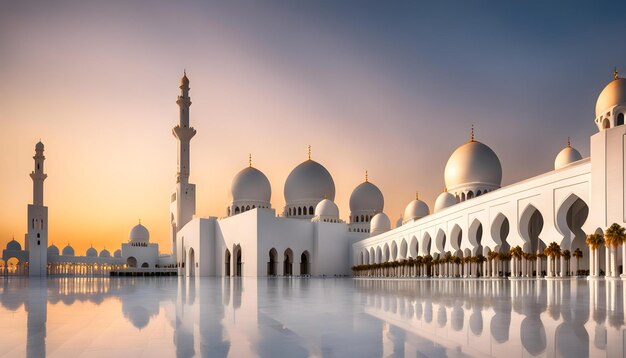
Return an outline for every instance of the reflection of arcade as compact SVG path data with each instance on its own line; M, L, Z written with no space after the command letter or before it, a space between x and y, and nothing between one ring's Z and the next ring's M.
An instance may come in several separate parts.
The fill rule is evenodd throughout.
M624 302L626 286L620 281L539 281L529 280L505 282L499 281L464 281L460 280L440 281L402 281L360 280L355 282L355 287L364 294L361 299L367 313L387 323L390 327L386 333L390 341L399 339L393 335L404 335L403 331L410 332L417 336L415 340L402 339L406 344L399 346L390 342L392 350L405 350L404 355L410 356L423 351L423 338L440 346L437 354L454 354L461 351L470 355L487 355L496 356L515 355L520 356L546 354L553 351L559 356L624 356Z

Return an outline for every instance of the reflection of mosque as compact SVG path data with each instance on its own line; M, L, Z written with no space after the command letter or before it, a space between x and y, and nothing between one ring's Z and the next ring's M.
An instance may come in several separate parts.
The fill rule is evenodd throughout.
M571 357L580 356L624 356L625 331L624 324L624 303L626 286L620 281L583 281L553 280L541 281L523 280L506 282L485 280L475 281L452 280L438 281L400 281L360 280L355 282L358 291L363 293L361 299L367 313L384 321L388 326L385 338L388 350L410 356L425 349L435 349L438 356L461 351L472 356L538 355L543 354ZM410 340L407 333L413 336Z
M359 280L293 280L271 279L196 280L181 278L159 279L137 279L62 278L43 280L5 280L1 288L0 303L2 309L16 311L23 307L27 314L27 356L43 356L46 348L48 307L59 304L68 306L86 301L99 305L111 298L119 301L123 317L138 330L145 329L159 314L165 314L172 332L172 343L178 357L198 355L215 357L234 356L252 356L275 357L289 352L289 356L366 356L456 355L460 352L472 356L535 355L580 356L624 356L625 333L624 318L625 285L620 281L521 280L517 281L473 280L411 281ZM344 296L346 285L355 287L351 294ZM302 304L311 308L302 311Z

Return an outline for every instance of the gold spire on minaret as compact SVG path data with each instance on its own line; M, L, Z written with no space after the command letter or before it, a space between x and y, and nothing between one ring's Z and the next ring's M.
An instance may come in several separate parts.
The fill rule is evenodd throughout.
M416 190L415 196L415 200L419 200L418 190L417 192Z
M252 167L252 157L250 152L249 157L249 167Z
M475 140L474 126L472 123L471 127L471 131L470 142L474 142Z
M311 160L311 145L309 145L308 148L308 160Z
M368 182L368 172L369 171L365 170L365 182Z
M619 78L619 74L616 66L614 69L614 80L620 79Z

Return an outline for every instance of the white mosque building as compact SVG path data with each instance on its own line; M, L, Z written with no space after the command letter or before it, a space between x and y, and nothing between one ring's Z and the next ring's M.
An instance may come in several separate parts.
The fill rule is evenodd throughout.
M432 207L417 197L407 205L403 216L394 229L384 210L384 195L367 177L351 194L348 221L342 220L337 206L334 202L335 186L331 174L319 163L309 158L294 168L287 178L284 187L285 206L278 214L271 204L271 187L268 178L251 163L235 176L231 186L232 202L227 206L227 217L194 217L196 204L195 184L190 183L190 142L196 133L189 120L189 80L185 74L181 81L179 98L180 120L172 131L178 143L178 162L175 188L170 195L171 255L159 255L158 246L150 243L148 230L140 224L132 229L129 242L112 256L105 249L98 254L95 249L78 258L69 245L61 252L53 245L48 248L47 207L43 206L43 143L36 146L35 169L31 175L34 185L34 199L28 210L28 231L25 250L17 241L10 241L3 253L5 262L12 257L27 263L29 275L64 273L68 265L54 265L59 262L84 265L95 262L100 272L135 267L147 269L174 267L180 276L338 276L351 274L351 266L378 265L429 256L436 259L446 256L463 258L489 255L493 252L507 252L518 245L526 253L538 253L554 241L562 250L583 251L578 269L590 271L590 276L599 276L603 270L609 276L617 276L626 255L626 244L621 253L601 247L591 253L585 242L587 234L600 233L613 223L626 224L626 128L623 124L626 111L626 80L615 74L614 79L602 90L597 101L595 123L599 131L591 137L591 156L585 159L569 144L556 156L554 170L501 188L502 168L499 158L489 146L476 140L473 131L469 140L454 151L446 164L444 176L446 190L440 194ZM482 263L481 269L467 261L459 270L440 262L434 273L440 276L497 276L502 273L496 259ZM532 276L542 272L539 262L523 256L510 262L511 276ZM554 263L548 260L548 276L565 275L571 271L564 259ZM425 275L426 271L412 271L412 275Z

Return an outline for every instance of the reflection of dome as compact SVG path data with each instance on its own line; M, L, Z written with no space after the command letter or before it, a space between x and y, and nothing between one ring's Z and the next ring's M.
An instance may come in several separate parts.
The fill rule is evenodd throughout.
M48 255L56 255L58 256L60 251L59 251L58 247L56 247L53 243L52 245L48 247L47 252Z
M626 104L626 79L622 78L617 78L610 82L602 91L599 96L597 100L595 109L596 117L598 117L608 111L614 106L621 104Z
M114 257L117 258L121 258L121 251L122 250L118 249L114 252Z
M287 179L284 188L284 194L286 202L285 212L286 216L307 216L311 218L313 209L325 197L332 201L335 196L335 186L331 174L320 164L310 159L302 163L292 170ZM304 210L299 214L294 210L295 214L289 214L289 209L305 209L310 208L308 212Z
M429 208L427 204L421 200L416 197L416 199L412 201L406 206L403 217L403 224L411 221L416 220L429 215Z
M467 190L480 190L482 191L500 188L502 176L502 169L500 161L494 151L486 145L473 139L457 148L450 157L445 168L445 183L449 190L453 192Z
M391 230L391 225L390 220L386 214L381 212L377 214L371 219L370 224L370 229L371 237L385 232Z
M17 251L22 250L21 244L14 239L11 240L11 241L7 243L6 250L15 250Z
M69 244L67 246L63 248L62 253L63 256L73 256L75 255L74 250Z
M149 233L147 229L143 225L139 224L138 224L131 229L129 236L129 242L132 243L148 243L149 241Z
M572 148L568 140L568 145L563 149L559 152L555 160L554 165L555 170L559 169L572 163L582 159L581 155L573 146Z
M446 208L456 204L456 199L453 195L446 191L443 191L437 198L435 202L434 211L436 213Z
M267 178L262 172L255 168L250 166L240 171L233 180L231 187L231 191L233 199L233 203L243 202L258 203L264 206L269 206L271 195L271 188L269 180Z
M100 252L99 257L102 258L110 258L111 256L110 252L106 249L104 249Z
M92 247L90 247L86 252L86 256L89 257L97 257L98 255L97 251Z
M316 216L322 219L339 219L339 210L337 205L332 201L328 199L323 199L325 200L320 201L315 208L315 216Z
M364 212L365 213L377 213L382 211L384 207L384 198L382 193L377 186L366 180L355 188L350 197L350 209L353 214Z

